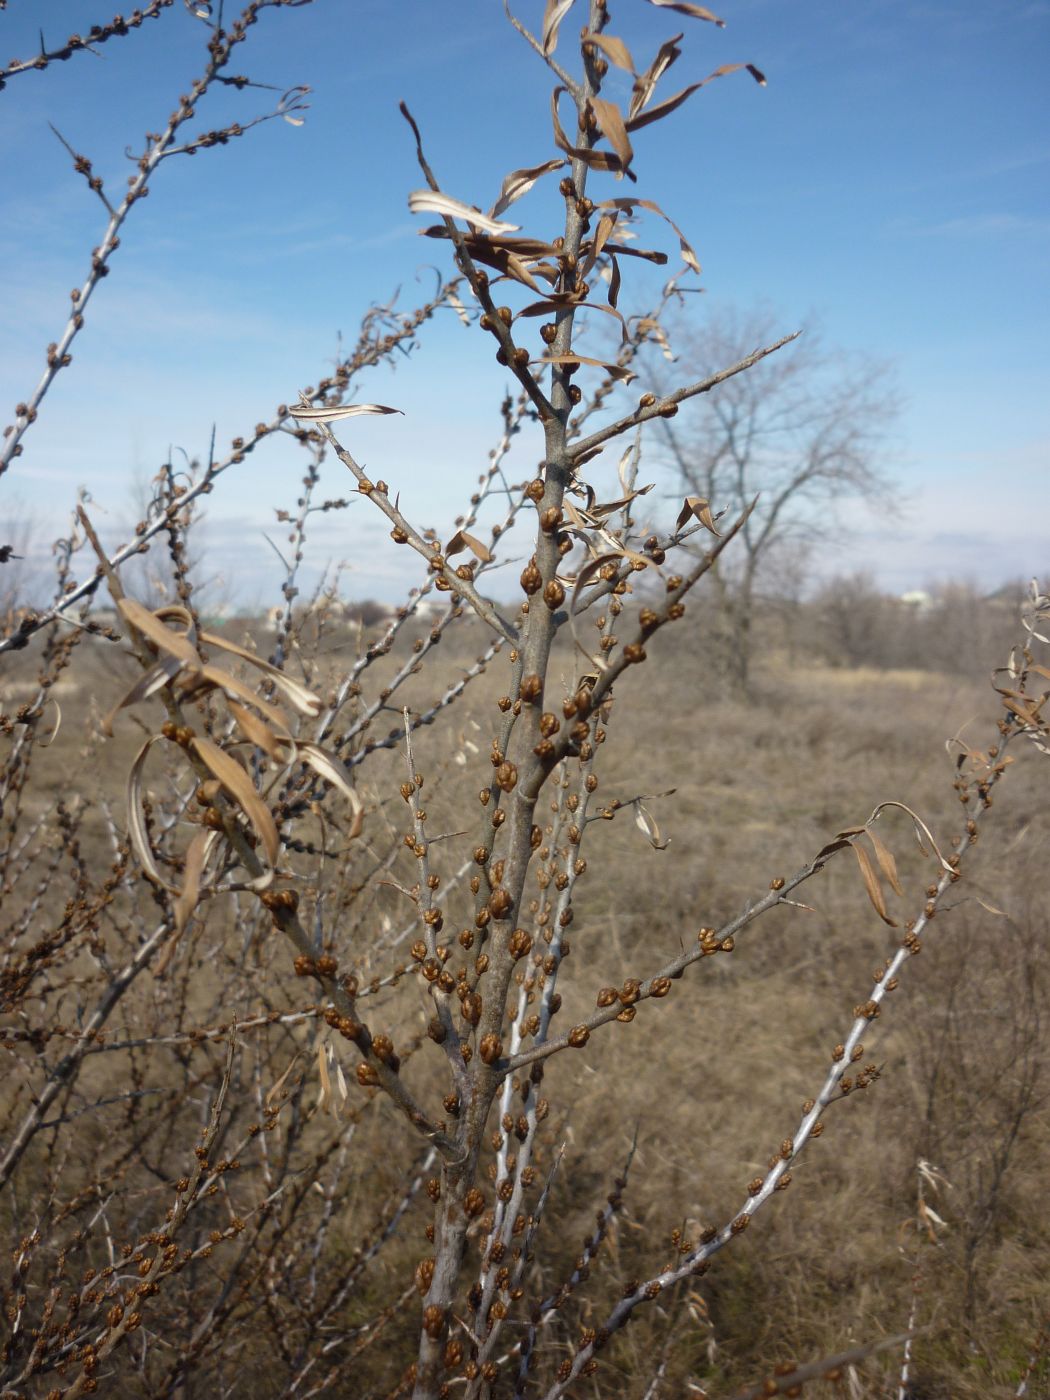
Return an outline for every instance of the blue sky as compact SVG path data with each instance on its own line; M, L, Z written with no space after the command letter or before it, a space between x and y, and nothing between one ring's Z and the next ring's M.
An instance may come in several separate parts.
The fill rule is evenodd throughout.
M901 485L898 514L847 509L848 540L821 552L821 570L869 568L894 591L953 575L992 585L1050 568L1050 380L1046 336L1050 306L1050 4L1043 0L798 0L724 4L724 31L637 0L611 0L612 26L644 64L662 39L684 30L684 54L662 87L665 95L726 62L753 61L769 77L765 90L740 73L707 86L670 118L635 135L638 193L658 200L688 233L703 265L704 296L691 299L698 319L724 306L770 305L786 332L819 317L828 342L893 362L903 408L885 463ZM233 67L261 82L312 87L305 125L271 122L226 147L167 162L127 224L110 274L90 303L86 327L0 490L0 525L28 519L33 559L45 559L81 484L89 486L107 540L122 539L146 482L173 447L204 454L213 423L220 447L326 371L340 330L350 338L365 307L400 288L405 307L426 295L447 245L421 240L405 199L421 182L398 99L411 105L444 189L487 208L507 171L551 156L548 71L509 27L496 0L317 0L303 8L264 13ZM116 189L130 169L123 152L159 126L199 69L207 30L178 2L158 20L92 54L12 79L0 96L0 403L4 421L36 380L46 344L58 335L105 218L48 128L50 120ZM447 314L425 332L418 355L362 386L362 396L403 407L405 418L356 422L347 444L397 489L412 518L447 533L497 437L505 374L493 363L490 340ZM272 595L281 570L267 542L276 509L294 504L303 462L277 443L227 474L208 503L208 561L242 602ZM348 591L394 597L416 571L361 502L345 515L319 517L308 546L310 569L346 560ZM0 54L29 56L41 26L49 42L108 18L113 9L83 0L13 0L0 15ZM271 94L247 89L202 105L194 131L264 110ZM511 212L530 232L554 233L555 205L540 191ZM624 293L625 310L641 309L656 284L642 275ZM585 13L580 0L562 30L565 55ZM520 18L536 29L543 0L518 0ZM343 493L344 469L328 465L323 494ZM674 253L676 241L655 221L645 239ZM521 462L539 457L539 443L526 442Z

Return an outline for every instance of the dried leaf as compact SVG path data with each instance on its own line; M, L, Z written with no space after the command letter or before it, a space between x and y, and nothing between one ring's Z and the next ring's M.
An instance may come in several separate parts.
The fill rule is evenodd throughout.
M639 799L633 803L635 810L635 823L646 835L655 850L665 850L670 843L670 839L661 842L658 824Z
M462 551L465 547L470 549L480 561L488 563L492 561L493 557L492 553L484 543L465 531L459 529L449 541L445 550L446 557L450 557Z
M670 114L680 106L694 93L715 79L746 69L761 86L766 86L766 79L759 69L753 65L736 63L719 67L705 78L687 87L656 105L639 111L634 115L630 115L626 124L628 132L640 129Z
M683 36L679 34L664 42L649 68L634 83L631 101L628 108L628 117L632 118L645 107L650 100L660 78L673 64L682 53L678 45Z
M628 382L636 377L634 372L622 365L575 354L564 354L541 357L538 363L549 364L583 364L603 368L612 379Z
M181 671L183 663L176 657L169 656L162 659L143 673L131 688L111 709L102 719L100 727L104 735L111 738L113 722L119 711L151 696L173 680Z
M559 98L567 89L560 86L554 89L551 100L551 113L555 144L568 155L594 169L627 174L632 181L636 179L633 172L625 168L624 164L619 155L598 150L573 146L569 140L561 124L558 110Z
M129 840L147 877L155 884L173 894L178 894L177 888L165 880L156 864L149 838L142 802L143 768L148 754L154 743L159 742L158 736L151 736L141 747L132 764L126 784L126 802Z
M624 117L617 104L598 97L592 97L590 101L602 133L609 141L622 163L624 170L628 167L633 157L633 151L624 121Z
M245 707L231 699L227 699L228 708L236 720L239 728L249 742L261 749L276 762L281 762L279 750L282 743L287 744L287 740L281 740L265 722Z
M332 1105L331 1085L327 1063L328 1048L323 1042L318 1044L317 1052L318 1068L320 1083L320 1092L318 1101L320 1108L323 1113L333 1112Z
M851 843L859 865L867 892L873 906L881 919L891 927L897 927L896 922L889 917L881 887L874 868L867 853L856 841Z
M278 832L269 809L255 789L248 775L236 760L205 736L195 736L191 741L191 747L240 807L259 837L271 868L276 864L280 846Z
M185 632L179 633L172 631L151 611L133 599L125 597L118 600L117 606L125 620L157 647L180 661L182 665L199 668L203 663L196 649Z
M715 519L711 511L709 503L706 498L695 496L690 496L685 498L683 505L676 522L676 528L679 532L691 517L696 519L717 538L721 538L721 533L716 529Z
M541 34L541 44L544 55L549 56L556 50L559 26L573 4L573 0L547 0Z
M175 899L173 907L174 921L174 931L155 970L156 977L162 977L170 963L180 939L198 902L201 876L212 846L218 838L218 832L203 829L194 836L187 851L184 863L182 888Z
M516 232L521 226L499 221L484 214L473 207L437 191L419 190L409 195L408 204L411 213L436 213L446 218L461 219L484 232L495 235Z
M349 839L354 839L359 835L363 825L364 810L360 797L350 781L348 773L343 764L318 745L311 743L298 743L296 747L296 757L305 762L323 779L338 789L350 803L354 816L351 828L348 834Z
M899 896L903 896L903 890L900 883L894 856L874 831L869 829L867 834L875 853L880 869L894 891Z
M322 701L312 691L251 651L228 639L209 632L201 632L200 637L201 642L218 648L237 656L265 674L271 682L289 701L298 712L309 717L318 717L322 708Z
M918 844L924 857L928 854L922 839L924 834L945 872L952 872L953 868L944 857L927 824L920 818L916 812L904 803L896 800L889 800L879 804L869 820L868 827L878 818L882 811L888 808L898 808L906 812L912 819Z
M289 409L290 416L302 421L328 423L356 416L403 414L402 410L378 404L358 404L335 406L313 406L305 402Z
M229 701L231 692L259 712L281 739L291 739L289 719L278 707L258 696L252 688L230 673L209 665L204 667L200 675L203 685L195 678L192 688L194 695L205 689L215 688L221 690Z
M687 0L649 0L650 3L659 8L667 8L684 15L713 23L721 28L725 28L725 21L706 8L693 3L687 3Z
M564 167L567 161L559 158L547 161L537 166L518 169L511 172L504 178L499 197L489 212L489 219L497 219L509 206L527 193L543 175Z
M636 71L633 59L625 43L620 39L614 36L590 31L583 36L583 43L590 42L597 46L614 65L634 75Z
M302 1055L301 1051L296 1053L289 1065L266 1094L264 1101L264 1105L267 1110L271 1110L281 1097L281 1092L286 1081L292 1072Z
M667 223L679 238L681 255L686 264L699 275L701 268L694 251L680 228L662 209L656 202L646 199L633 199L628 196L602 201L600 208L615 207L631 214L635 207L641 207L655 213ZM645 256L639 251L634 251L634 256ZM617 251L632 252L632 250L618 248Z

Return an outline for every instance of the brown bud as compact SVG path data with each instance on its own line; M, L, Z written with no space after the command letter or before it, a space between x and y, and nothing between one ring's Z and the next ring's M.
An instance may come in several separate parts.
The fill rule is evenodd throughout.
M496 772L496 783L504 792L511 792L516 785L518 780L518 773L516 765L505 761L500 764Z
M585 1025L578 1025L569 1032L568 1039L568 1044L574 1048L581 1048L586 1045L590 1037L590 1029Z
M524 569L520 577L520 582L524 592L531 597L542 587L543 581L541 573L534 559Z
M479 1046L479 1051L482 1061L489 1066L499 1059L503 1053L503 1044L499 1037L492 1032L482 1037Z
M431 1285L435 1268L435 1261L433 1257L423 1257L417 1266L415 1272L415 1285L421 1296L425 1296Z
M549 609L554 610L562 605L565 599L565 587L556 579L552 579L545 586L543 592L544 601Z
M443 1334L445 1321L443 1309L436 1305L429 1305L423 1311L423 1329L432 1340L439 1340Z

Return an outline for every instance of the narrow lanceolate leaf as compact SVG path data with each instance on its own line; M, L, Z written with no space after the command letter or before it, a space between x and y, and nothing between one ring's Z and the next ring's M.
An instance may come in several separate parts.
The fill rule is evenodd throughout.
M276 864L280 845L277 830L270 811L255 789L247 773L235 760L211 740L201 735L191 739L191 747L242 810L258 836L271 867Z
M184 862L182 886L174 902L175 940L183 933L198 902L202 875L210 851L218 837L218 832L202 829L195 834L187 850ZM174 938L158 970L163 972L174 949Z
M155 614L133 599L125 597L119 600L117 606L124 618L158 648L177 659L185 666L200 667L203 663L196 649L186 634L172 631Z
M625 43L615 36L598 33L592 31L583 36L583 42L589 42L595 44L613 64L634 75L636 70L633 59Z
M611 378L627 382L636 377L635 373L624 366L611 362L603 361L590 357L573 354L565 354L541 357L538 363L549 364L584 364L604 369Z
M899 896L903 896L903 891L899 879L895 859L892 853L882 840L878 837L874 831L869 829L867 834L875 853L880 870L894 891Z
M634 802L636 825L644 832L655 850L665 850L670 843L670 838L662 841L659 825L639 799Z
M115 717L121 710L148 698L168 684L180 673L183 663L176 657L168 656L163 658L143 673L131 688L111 709L101 721L101 731L109 738L112 734L112 727Z
M635 131L670 114L686 101L691 95L715 79L746 69L761 86L766 86L766 79L759 69L751 64L738 64L722 65L704 79L691 85L652 107L648 107L629 118L627 125L627 131Z
M286 1069L272 1086L265 1096L264 1102L265 1108L269 1111L285 1097L282 1092L286 1082L299 1061L303 1052L296 1053Z
M444 217L463 220L481 231L495 235L516 232L521 226L499 221L484 214L475 208L440 192L422 190L411 193L407 202L411 213L436 213Z
M220 689L229 701L232 694L259 712L281 740L290 740L290 725L288 717L276 706L256 694L253 689L231 673L209 665L204 667L201 673L204 685L192 687L195 695L205 688Z
M624 170L628 167L633 157L633 151L622 114L617 104L597 97L592 97L590 101L603 134L610 143L622 163Z
M303 421L328 423L356 416L403 414L402 410L387 406L375 404L358 404L331 406L313 406L306 403L289 409L290 416Z
M143 806L143 768L150 749L158 740L158 736L151 736L141 747L132 764L126 784L126 802L129 840L146 876L156 885L174 894L178 893L177 889L164 878L156 864L149 837Z
M509 173L503 180L500 195L488 214L489 219L497 219L509 206L528 192L543 175L565 166L566 160L560 158L547 161L537 166L518 169Z
M251 651L221 636L203 631L200 635L203 643L216 647L240 658L262 672L298 712L309 717L319 716L323 703L312 691Z
M721 28L725 28L725 22L708 9L693 3L687 3L687 0L649 0L650 3L659 8L667 8L687 16L714 23Z
M446 557L450 557L466 548L470 549L478 559L484 562L491 562L493 558L492 553L484 543L465 531L459 529L449 541L445 550Z
M633 118L648 104L661 77L680 56L681 50L678 45L683 36L679 33L663 43L650 67L637 78L633 86L632 96L628 109L628 117Z
M637 206L655 213L668 224L679 238L681 255L686 264L699 275L701 268L694 251L680 228L662 209L656 202L646 199L626 197L621 197L602 201L599 207L604 208L616 207L630 215ZM632 253L631 249L617 247L617 251ZM643 255L640 250L635 250L633 256Z
M548 56L554 52L557 42L559 26L573 4L573 0L547 0L541 34L541 43L544 54Z
M711 511L709 503L706 498L695 496L690 496L685 498L683 505L676 522L676 527L679 532L691 517L698 521L716 537L721 538L721 533L716 529L715 519Z
M290 746L290 740L282 739L261 719L244 706L231 699L227 699L227 705L242 733L249 742L261 749L276 762L282 762L280 751L281 745Z
M560 121L558 106L560 97L567 89L559 86L553 90L551 101L551 113L555 144L568 155L594 169L626 174L633 182L636 178L634 173L626 167L620 155L614 152L607 152L597 149L574 146L570 141Z
M888 914L882 890L875 870L867 853L856 841L850 843L855 853L869 899L881 919L891 927L897 927L896 923Z
M356 838L362 829L364 812L363 805L357 792L350 782L347 771L339 760L335 758L320 746L312 743L298 743L296 747L296 757L309 765L317 775L337 788L350 803L354 815L352 825L348 834L350 839Z
M327 1113L332 1111L332 1102L331 1085L327 1062L327 1047L323 1042L318 1044L317 1054L320 1089L318 1101L321 1112Z

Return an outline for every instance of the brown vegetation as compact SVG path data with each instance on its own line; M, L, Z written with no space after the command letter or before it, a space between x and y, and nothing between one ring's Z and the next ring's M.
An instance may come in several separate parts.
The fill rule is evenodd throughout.
M680 105L656 87L679 41L637 68L595 0L571 70L557 31L570 6L551 2L530 43L558 77L572 137L555 114L555 156L509 177L488 215L443 193L407 109L427 187L410 201L452 246L456 277L416 312L374 311L336 372L247 431L188 482L167 467L130 545L107 552L83 504L61 547L53 606L10 610L1 646L0 1047L0 1218L9 1238L0 1369L3 1396L477 1397L815 1395L948 1397L1037 1393L1049 1299L1041 1166L1047 1152L1045 805L1048 598L1033 587L995 680L961 679L931 648L866 650L838 593L818 600L787 629L757 620L750 684L727 687L709 659L707 577L739 544L754 506L690 494L673 526L646 525L638 432L749 371L776 343L661 395L630 381L662 331L658 312L625 320L615 362L583 354L576 320L597 300L617 317L623 225L654 206L588 192L633 165L630 132ZM351 456L354 416L392 410L357 400L361 380L450 300L475 319L515 382L481 486L445 536L414 526L411 503ZM201 623L190 553L198 501L270 432L286 432L306 455L277 627ZM312 512L346 504L318 499L322 464L338 462L398 546L418 552L422 586L389 623L349 619L330 597L295 605ZM561 179L564 226L519 238L504 216L533 182ZM514 608L493 600L488 581L512 524L530 537ZM167 602L147 607L125 566L151 547L166 554ZM598 500L586 463L624 437L616 499ZM542 465L509 489L503 473L513 439L543 435ZM265 2L209 38L207 75L217 75ZM610 62L635 75L626 109L600 95ZM19 415L9 450L29 434L47 383ZM857 583L858 606L881 618L893 606ZM91 618L104 583L116 612Z

